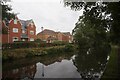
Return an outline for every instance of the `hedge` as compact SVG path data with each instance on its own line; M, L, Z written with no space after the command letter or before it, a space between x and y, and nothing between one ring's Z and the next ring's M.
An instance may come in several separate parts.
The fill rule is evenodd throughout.
M66 44L62 44L50 43L44 43L30 42L13 42L15 43L10 43L2 44L2 49L11 49L24 48L31 48L44 47L48 47L55 46L64 45Z

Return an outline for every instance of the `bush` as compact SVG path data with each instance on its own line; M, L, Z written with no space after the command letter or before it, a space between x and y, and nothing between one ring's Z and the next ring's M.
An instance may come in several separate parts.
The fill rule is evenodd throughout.
M16 41L18 42L10 43L2 44L2 49L11 49L24 48L32 48L45 47L59 46L61 46L67 44L67 43L61 41L57 41L53 43L47 43L41 42L43 43L33 42L28 42L18 41L20 42Z
M54 41L53 44L58 45L64 45L68 43L69 42L61 41Z
M15 59L10 55L9 56L6 52L5 54L2 54L2 61L4 61L2 62L7 61Z
M10 49L23 48L29 48L38 47L38 43L34 42L13 42L15 43L10 43L2 44L2 49L9 49L10 47Z
M8 60L8 56L4 54L2 56L2 61L4 61Z
M33 52L28 52L26 56L27 57L33 57L33 55L34 57Z
M65 46L64 50L68 52L70 52L74 50L74 46L72 44L69 44L65 45Z
M48 54L53 54L60 53L69 52L73 52L74 50L74 48L72 44L69 44L65 45L65 47L53 48L48 49L46 50Z
M48 54L52 54L57 53L57 49L53 48L48 49L46 50Z

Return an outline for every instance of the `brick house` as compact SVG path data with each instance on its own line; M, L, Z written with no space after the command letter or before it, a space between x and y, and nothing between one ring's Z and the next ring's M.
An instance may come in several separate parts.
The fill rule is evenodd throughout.
M20 20L22 25L22 30L21 28L22 31L21 36L21 40L24 41L34 41L36 37L36 27L33 21L34 20L30 20L24 21L25 20Z
M11 43L17 41L34 41L34 40L36 36L36 27L33 21L34 20L30 20L24 21L25 20L20 20L16 17L15 19L11 19L9 22L7 28L9 29L7 30L8 34L7 35L8 39L6 38L4 38L4 34L2 38L4 39L2 39L3 43L6 43L6 39L8 44L9 43ZM5 26L3 25L2 25L3 27Z
M60 32L56 32L52 30L46 29L41 32L37 34L37 39L40 39L47 42L47 43L51 43L55 41L62 41L71 43L72 41L72 34L71 36L70 32L63 32L65 33Z

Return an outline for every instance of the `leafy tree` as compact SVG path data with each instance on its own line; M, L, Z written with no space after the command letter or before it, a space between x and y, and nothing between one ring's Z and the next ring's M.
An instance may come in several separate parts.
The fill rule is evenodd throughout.
M15 18L15 14L10 12L12 11L12 9L10 5L7 4L8 0L1 0L0 2L0 6L2 6L2 20L5 20L6 22L12 18Z
M83 13L82 18L81 16L76 24L76 26L73 31L73 35L75 36L75 39L78 43L81 39L79 38L85 39L87 40L83 40L84 42L88 40L89 42L93 41L94 44L91 45L97 44L96 43L96 41L99 42L99 41L104 42L108 41L108 37L110 42L111 41L113 43L119 44L120 42L120 22L119 24L120 18L120 9L119 11L120 6L120 2L102 2L98 1L94 2L73 2L64 0L65 2L64 1L65 6L70 6L72 10L79 10L83 9L84 10Z
M1 0L0 3L0 9L1 7L0 11L3 11L1 12L0 13L0 15L2 15L2 20L4 20L7 26L8 24L8 23L11 18L15 18L15 14L10 12L12 10L11 6L6 4L8 1L9 0ZM2 34L8 34L8 30L7 32L8 29L4 27L3 27L1 31L2 31ZM0 18L1 20L1 17Z

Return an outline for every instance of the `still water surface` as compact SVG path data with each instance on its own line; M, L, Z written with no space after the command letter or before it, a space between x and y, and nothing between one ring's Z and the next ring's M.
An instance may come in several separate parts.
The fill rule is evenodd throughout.
M109 51L104 50L100 49L100 52L98 48L97 54L92 52L93 53L88 52L84 53L84 50L81 54L81 52L78 54L69 53L59 54L54 54L42 56L38 57L30 58L19 60L18 60L11 62L7 62L3 64L3 78L18 78L23 79L27 78L31 79L38 78L84 78L97 78L99 79L103 73L106 65Z

